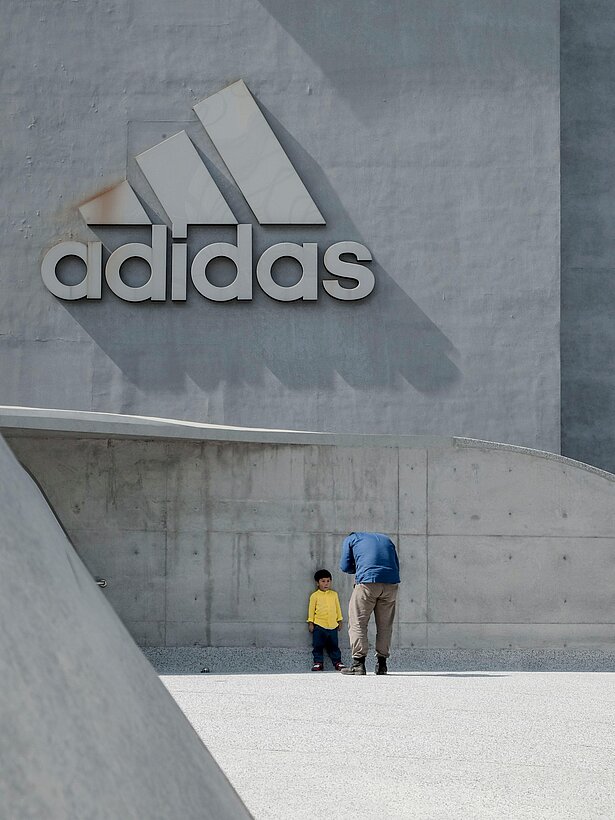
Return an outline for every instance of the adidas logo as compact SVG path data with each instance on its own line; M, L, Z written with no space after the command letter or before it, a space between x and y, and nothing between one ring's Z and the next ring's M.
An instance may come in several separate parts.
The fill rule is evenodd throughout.
M186 301L188 276L199 293L208 300L222 302L231 300L248 301L252 299L254 278L264 292L277 301L318 300L318 243L281 242L266 249L253 265L252 224L240 225L186 132L181 131L138 155L135 159L171 223L170 288L167 282L168 235L166 225L153 224L127 180L78 208L88 226L151 226L151 245L133 242L121 246L111 253L104 267L104 279L113 294L128 302L147 301ZM243 81L239 81L194 105L193 109L260 225L325 225L323 217ZM102 242L64 241L51 248L43 258L41 269L42 280L51 293L64 300L101 299L103 278ZM372 271L362 263L371 261L371 252L359 242L343 241L327 247L323 257L324 269L335 278L322 280L322 288L330 297L346 301L362 299L371 293L375 283ZM236 225L236 243L214 242L198 251L188 271L187 237L189 225ZM273 263L286 256L298 261L301 267L301 279L291 286L280 286L272 276ZM144 260L150 267L149 281L138 287L128 285L121 277L122 264L133 257ZM73 256L85 262L85 278L77 285L65 285L56 272L61 259ZM210 261L221 257L233 261L237 276L226 286L212 284L206 272Z

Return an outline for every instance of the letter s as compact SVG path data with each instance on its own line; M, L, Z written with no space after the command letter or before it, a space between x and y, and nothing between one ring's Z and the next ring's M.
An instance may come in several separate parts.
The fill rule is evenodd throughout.
M375 279L372 271L364 265L344 261L340 258L344 254L349 254L353 256L359 261L372 261L371 252L362 244L351 241L342 241L330 246L324 254L324 266L332 274L339 277L355 280L358 284L353 288L344 288L337 281L329 280L323 280L322 285L329 295L337 299L345 301L363 299L371 293L375 285Z

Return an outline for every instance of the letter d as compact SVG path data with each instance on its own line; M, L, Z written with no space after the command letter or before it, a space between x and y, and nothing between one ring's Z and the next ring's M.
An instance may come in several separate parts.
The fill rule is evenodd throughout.
M206 298L217 302L229 301L234 299L248 301L252 299L252 226L248 224L238 224L237 229L237 245L224 242L213 243L203 248L196 254L191 267L191 276L196 289ZM223 286L212 285L207 276L207 266L215 258L228 258L234 263L237 272L234 280L229 285Z
M135 302L148 300L157 301L164 301L166 297L166 225L152 225L152 247L139 243L129 243L119 247L109 257L105 271L105 276L110 289L120 298L126 301ZM142 258L149 264L151 272L148 281L140 287L133 287L128 285L121 279L120 272L121 265L130 258Z

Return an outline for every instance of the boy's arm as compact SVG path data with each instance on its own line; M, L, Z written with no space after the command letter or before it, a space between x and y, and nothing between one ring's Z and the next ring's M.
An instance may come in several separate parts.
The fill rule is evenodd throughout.
M353 533L344 539L342 550L342 554L340 562L340 571L350 574L355 574L356 570L355 562L352 550L352 545L354 542L354 533Z
M316 603L316 598L315 593L312 593L309 600L308 613L307 621L309 625L309 631L313 633L314 626L314 622Z
M338 622L338 629L340 625L340 624L343 620L339 598L338 594L336 593L335 597L336 607L336 618Z

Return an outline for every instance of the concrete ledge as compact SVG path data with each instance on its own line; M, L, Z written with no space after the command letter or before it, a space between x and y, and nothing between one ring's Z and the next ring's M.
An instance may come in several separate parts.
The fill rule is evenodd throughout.
M226 426L193 421L87 411L0 405L0 434L7 438L37 435L68 435L72 437L126 439L240 442L270 444L295 444L349 447L376 447L406 449L478 448L530 455L571 465L602 476L611 481L615 481L615 475L588 464L574 460L558 454L507 443L451 436L392 435L376 434L353 434Z
M391 673L402 672L525 671L558 672L615 672L615 650L605 651L588 648L571 650L549 649L514 650L414 650L402 649L393 651L390 661ZM266 673L279 674L303 672L308 673L312 662L311 651L275 648L193 647L175 647L171 648L143 648L144 653L159 675L200 675L203 668L207 668L210 674L237 674ZM367 665L368 671L373 671L373 660L368 658ZM333 672L328 659L324 669Z
M436 436L411 436L329 433L276 429L236 427L181 420L97 412L6 406L0 406L0 433L6 437L37 433L47 434L51 433L75 435L80 434L87 438L180 439L191 441L213 441L288 444L305 444L383 447L451 447L453 441L452 437Z

